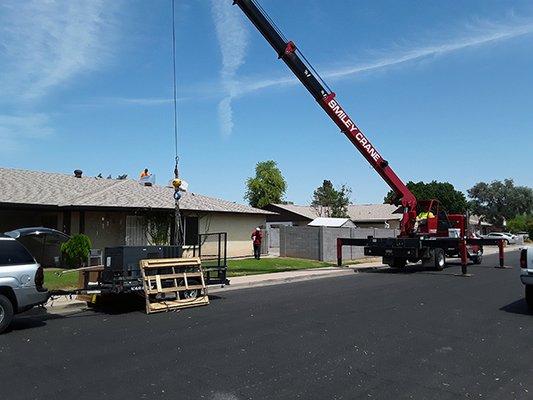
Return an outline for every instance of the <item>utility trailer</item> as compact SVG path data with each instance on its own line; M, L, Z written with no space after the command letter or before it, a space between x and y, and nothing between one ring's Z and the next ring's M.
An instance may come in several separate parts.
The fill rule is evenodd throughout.
M71 295L76 294L88 302L92 302L97 295L139 294L144 295L146 291L145 285L146 281L142 265L143 261L187 259L196 260L203 263L201 285L230 285L227 276L227 236L226 232L198 234L198 244L184 248L178 245L164 246L122 246L105 248L103 256L103 265L87 267L65 272L78 272L80 276L78 289L67 291L60 290L52 291L50 295ZM194 288L186 291L176 290L187 298L198 297L204 293ZM188 285L187 279L177 277L176 286ZM190 254L183 254L186 250ZM175 270L175 274L182 273Z

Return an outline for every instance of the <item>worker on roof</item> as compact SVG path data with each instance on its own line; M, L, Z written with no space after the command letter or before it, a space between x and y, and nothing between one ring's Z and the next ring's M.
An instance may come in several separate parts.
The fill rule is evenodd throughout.
M150 174L148 168L146 168L141 172L140 177L141 179L147 177L148 177L152 174Z

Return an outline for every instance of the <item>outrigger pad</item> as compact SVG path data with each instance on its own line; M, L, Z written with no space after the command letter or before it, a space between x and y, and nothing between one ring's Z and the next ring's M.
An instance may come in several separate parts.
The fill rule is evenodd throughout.
M209 300L200 259L198 258L175 258L173 259L149 259L140 261L140 265L146 302L146 310L147 314L165 311L171 311L183 308L205 305L209 305Z

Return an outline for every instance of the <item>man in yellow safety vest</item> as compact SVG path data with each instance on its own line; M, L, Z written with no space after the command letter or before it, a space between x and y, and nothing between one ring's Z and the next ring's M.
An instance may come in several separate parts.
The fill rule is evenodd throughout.
M414 229L415 229L416 232L419 229L420 225L426 225L427 223L427 219L430 218L434 218L434 214L430 211L425 211L427 212L421 212L417 215Z

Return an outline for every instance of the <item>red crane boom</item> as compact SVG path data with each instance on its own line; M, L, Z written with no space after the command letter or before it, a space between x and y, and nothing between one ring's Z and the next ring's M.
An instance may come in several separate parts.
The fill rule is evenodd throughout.
M338 127L359 151L376 171L394 191L403 208L403 217L401 223L401 236L409 236L413 231L416 218L416 198L397 175L367 137L362 133L337 100L335 94L320 77L292 41L288 41L274 24L256 0L234 0L233 4L237 4L248 18L271 45L279 56L286 64Z

